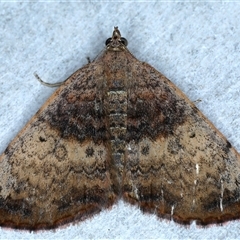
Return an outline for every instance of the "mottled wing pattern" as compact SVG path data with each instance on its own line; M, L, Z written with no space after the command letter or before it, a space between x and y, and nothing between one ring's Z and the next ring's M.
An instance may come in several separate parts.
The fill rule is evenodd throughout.
M128 105L126 163L125 175L123 187L124 199L130 203L139 205L143 211L154 213L160 217L174 220L180 223L189 224L191 220L197 220L197 224L219 223L240 217L240 156L225 138L188 99L184 94L165 77L147 64L131 59L132 73L131 79L133 87L129 90Z
M240 156L225 138L200 112L177 87L148 64L138 61L126 48L127 39L121 38L119 30L115 27L112 38L108 39L105 51L94 61L76 72L59 88L11 143L0 157L0 225L16 228L39 229L56 227L64 223L76 220L82 220L110 206L121 197L128 202L139 206L143 211L155 214L160 217L174 220L180 223L187 224L194 220L203 225L240 218Z
M116 197L112 190L112 185L109 172L110 154L104 141L107 134L102 107L100 106L96 81L98 78L95 64L92 63L74 73L65 84L59 88L11 143L0 158L0 225L17 228L24 228L33 230L44 228L54 228L61 224L79 219L84 219L88 216L98 212L103 208L109 207L115 201Z

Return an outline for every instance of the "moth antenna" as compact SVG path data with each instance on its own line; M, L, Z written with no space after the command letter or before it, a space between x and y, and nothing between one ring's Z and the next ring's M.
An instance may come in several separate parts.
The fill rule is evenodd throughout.
M39 82L43 85L49 87L53 87L51 88L56 87L58 87L65 83L66 80L59 82L53 83L49 83L42 80L37 73L34 73L34 75Z

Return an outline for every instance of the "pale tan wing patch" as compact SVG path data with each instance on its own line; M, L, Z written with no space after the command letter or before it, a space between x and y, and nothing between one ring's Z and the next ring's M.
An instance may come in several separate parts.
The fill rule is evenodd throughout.
M240 156L226 139L172 83L150 66L138 62L139 67L135 77L138 88L129 92L129 107L128 129L136 127L135 133L140 137L134 139L131 132L127 132L130 140L127 145L126 154L126 169L124 181L124 199L130 203L139 205L143 211L155 213L160 217L172 219L180 223L189 224L191 220L197 220L197 224L219 223L231 219L239 218L240 214Z
M0 225L28 229L54 228L64 223L76 220L81 220L112 205L116 198L112 190L112 185L109 172L110 153L103 139L106 133L102 119L104 114L95 109L98 103L96 90L94 64L89 64L84 71L79 70L51 97L8 147L0 158ZM98 113L98 118L94 117Z

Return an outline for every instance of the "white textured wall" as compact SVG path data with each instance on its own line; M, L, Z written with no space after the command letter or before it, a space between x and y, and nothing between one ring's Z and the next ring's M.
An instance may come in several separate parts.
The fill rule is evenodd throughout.
M223 3L219 2L205 3L164 3L157 2L123 2L115 3L111 2L49 3L0 3L0 152L4 151L10 141L48 98L54 90L46 87L37 82L33 75L35 71L45 80L54 82L63 80L80 67L87 63L86 56L92 59L103 49L106 38L110 37L114 26L119 26L123 36L128 39L129 49L138 59L149 63L164 74L184 92L192 100L201 100L197 105L200 109L229 140L240 153L240 7L240 3ZM170 239L232 239L238 237L240 229L240 221L227 223L222 226L213 226L206 228L200 228L193 224L188 228L179 225L175 223L157 219L154 215L144 215L137 209L120 202L109 211L105 211L93 218L73 226L63 227L55 231L42 231L35 233L5 229L0 229L0 239L14 239L18 238L31 239L84 239L88 238L95 239L103 238L120 239L134 238L139 239L147 238Z

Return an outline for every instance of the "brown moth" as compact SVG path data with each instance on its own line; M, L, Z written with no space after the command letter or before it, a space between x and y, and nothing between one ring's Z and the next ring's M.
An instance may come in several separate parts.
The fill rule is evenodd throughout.
M106 41L106 48L99 57L70 76L48 100L9 145L0 158L0 225L14 228L34 230L55 228L60 225L78 220L83 220L111 206L121 198L131 204L139 206L144 212L153 213L162 218L172 219L180 224L188 224L195 219L197 224L204 225L240 218L240 156L227 140L182 92L164 76L148 64L139 61L126 49L127 42L120 34L119 30L115 26L112 37Z

